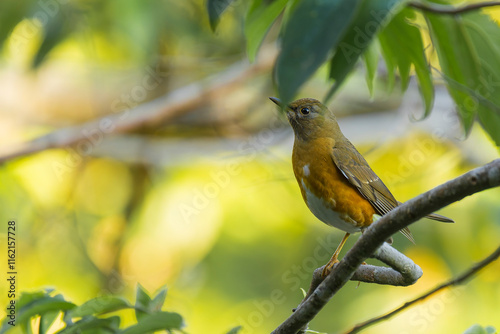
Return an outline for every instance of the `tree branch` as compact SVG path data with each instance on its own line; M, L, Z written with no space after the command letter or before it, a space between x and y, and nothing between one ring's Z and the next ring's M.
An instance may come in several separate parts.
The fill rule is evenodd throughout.
M410 259L387 243L384 243L371 257L379 260L391 266L391 268L365 264L358 267L350 280L368 283L373 283L385 285L400 286L406 286L414 284L423 274L422 269ZM312 280L307 294L302 303L312 294L317 287L324 279L322 276L323 266L314 271ZM336 271L337 264L331 269Z
M406 286L414 284L423 274L422 269L409 258L395 249L386 242L371 256L391 266L391 268L365 264L357 268L350 280L368 283L372 283L397 286ZM324 279L322 275L324 265L314 271L309 289L303 300L300 304L304 303ZM303 333L309 324L305 324L298 333ZM331 270L336 270L337 263Z
M453 15L465 13L471 11L478 10L487 7L500 6L500 1L489 1L485 2L475 3L459 7L456 7L447 5L443 5L432 3L410 2L409 1L408 6L422 11L439 14L448 14Z
M87 140L88 133L93 133L98 131L103 135L107 135L130 132L139 129L159 124L201 106L204 106L209 98L226 93L238 83L246 82L249 78L266 72L272 67L277 51L273 49L262 49L260 61L253 65L249 65L247 61L241 61L229 66L227 70L212 77L182 87L154 100L142 104L132 109L117 113L107 115L83 124L57 130L28 142L7 148L3 148L0 152L0 163L16 158L48 149L66 147Z
M295 311L295 312L271 333L276 334L285 334L296 333L304 326L313 319L326 304L353 275L356 269L382 245L385 240L398 231L425 216L465 197L486 189L492 188L500 185L500 158L484 166L475 169L410 200L396 208L368 227L354 245L328 276Z
M358 324L344 334L351 334L356 333L360 331L365 328L377 323L388 319L400 312L404 310L414 304L421 301L446 288L452 286L461 284L479 271L500 257L500 245L494 252L480 262L473 265L466 271L457 277L445 282L433 289L412 300L407 302L398 308L392 311L381 316L376 317L362 323Z

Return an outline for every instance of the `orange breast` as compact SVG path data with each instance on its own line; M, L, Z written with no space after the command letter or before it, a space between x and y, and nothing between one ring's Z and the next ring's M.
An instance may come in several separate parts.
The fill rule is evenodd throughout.
M369 225L373 222L373 216L376 212L373 207L344 176L336 166L330 156L334 141L328 138L320 138L306 143L295 141L292 158L293 170L300 187L303 199L316 217L326 223L351 233Z

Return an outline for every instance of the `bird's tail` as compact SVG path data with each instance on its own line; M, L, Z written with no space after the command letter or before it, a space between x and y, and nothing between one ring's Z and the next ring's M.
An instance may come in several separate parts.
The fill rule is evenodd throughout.
M426 218L437 221L447 223L454 223L454 220L451 219L447 217L434 213L433 213L426 216L424 217ZM404 236L414 244L415 244L415 241L411 232L408 227L407 227L399 231L404 235Z
M437 221L447 223L454 223L455 221L447 217L434 213L433 213L426 216L424 217L426 218Z
M407 227L404 228L399 231L410 241L414 244L416 244L412 234L409 228Z
M424 217L426 218L437 221L447 223L455 223L455 221L449 218L435 213L432 213ZM399 206L400 205L403 204L403 203L398 201Z

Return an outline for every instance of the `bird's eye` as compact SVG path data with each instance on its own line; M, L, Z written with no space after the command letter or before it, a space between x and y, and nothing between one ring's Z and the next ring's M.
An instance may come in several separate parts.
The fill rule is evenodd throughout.
M310 113L310 109L308 107L304 107L300 109L301 114L306 115L308 115Z

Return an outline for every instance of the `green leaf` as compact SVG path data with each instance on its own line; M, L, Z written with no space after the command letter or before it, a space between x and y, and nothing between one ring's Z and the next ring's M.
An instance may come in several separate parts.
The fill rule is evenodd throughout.
M32 332L30 319L35 316L40 315L41 319L39 330L41 334L48 329L58 315L60 311L71 309L75 307L75 305L64 300L63 295L50 296L54 289L49 288L43 290L32 292L22 292L15 305L17 310L16 324L17 323L21 326L22 331L28 333ZM10 320L7 316L3 321L0 333L3 333L12 327L7 322Z
M79 334L85 331L90 331L90 333L97 333L99 329L107 329L107 332L114 332L118 331L120 323L120 317L114 316L107 318L98 318L91 316L84 318L77 322L68 326L58 333L61 334L72 334L74 333Z
M151 301L152 301L148 293L141 284L137 284L136 296L135 309L135 313L137 321L138 321L148 314Z
M20 309L29 304L35 301L48 297L50 297L50 293L54 291L54 289L46 289L42 290L33 292L22 292L20 296L18 301L16 302L16 306L19 310Z
M434 87L431 72L425 59L425 63L420 63L414 62L415 71L416 73L419 85L419 90L423 100L425 107L423 118L427 117L430 113L434 104Z
M45 59L51 50L63 40L69 33L71 29L69 24L70 20L68 17L71 11L68 6L70 5L68 3L64 8L60 8L56 15L49 16L43 27L44 32L42 41L33 59L32 63L32 67L35 68L39 67Z
M176 329L180 330L184 325L183 319L180 315L176 313L166 312L159 312L152 314L148 314L141 318L138 324L132 326L122 331L121 334L143 334L148 332L152 332L160 330L172 330Z
M481 326L477 324L475 324L466 330L463 334L488 334L485 329Z
M478 117L481 125L495 142L497 146L500 146L500 72L497 70L500 69L500 27L487 16L479 13L473 13L464 18L464 24L480 59L480 66L484 76L481 87L475 90L473 96L481 106L478 109Z
M498 333L495 327L491 326L486 326L488 327L485 327L486 332L489 334L496 334Z
M167 288L166 286L162 286L159 290L155 297L154 297L149 305L149 309L153 312L160 311L163 306L167 293Z
M430 30L432 40L437 52L448 90L456 104L465 132L469 132L477 114L481 124L499 147L500 145L500 75L498 71L500 64L500 28L486 15L476 12L461 16L442 16L428 13L426 17Z
M32 5L30 1L0 1L0 22L3 24L0 24L0 49L4 42L12 32L14 28L24 17L28 16ZM26 41L27 37L22 34L13 37L13 43L22 43Z
M372 43L367 49L363 55L364 65L365 63L366 72L365 76L368 88L371 96L373 97L374 93L374 87L373 87L376 74L378 65L379 55L376 44Z
M466 88L473 90L481 86L480 79L482 75L478 56L475 51L473 43L468 37L464 26L463 21L460 17L428 14L426 18L430 30L430 34L439 59L442 70L444 72L450 94L457 105L464 129L467 134L470 130L477 113L477 107L467 102L470 98Z
M425 106L424 118L430 114L434 100L434 89L431 72L425 54L424 46L420 32L418 28L408 23L411 20L416 16L412 9L405 8L393 18L389 24L379 33L379 40L383 50L382 55L383 53L388 69L392 76L397 65L401 79L401 86L403 91L408 88L411 65L414 66L418 81L421 95Z
M399 9L398 5L405 1L401 0L391 1L381 0L360 0L357 5L358 9L345 34L340 42L334 46L334 55L330 62L330 78L334 80L334 84L328 94L326 99L329 99L341 85L346 77L351 72L360 56L365 52L380 27L386 25L393 15L397 13Z
M73 317L83 317L91 315L99 315L127 308L131 308L134 307L127 302L124 298L112 296L101 296L90 300L79 306L73 309L69 314Z
M391 37L387 38L380 33L379 40L383 51L382 53L387 65L393 68L393 72L397 67L401 83L401 87L404 92L408 87L411 68L411 63L410 56L404 51L402 51L398 48L394 49L393 41ZM393 63L390 66L389 63Z
M242 326L237 326L231 329L231 330L226 333L228 334L237 334L242 328Z
M47 333L51 326L60 314L60 311L54 311L52 312L48 312L42 315L40 320L39 329L39 334L43 334Z
M36 332L36 328L33 328L31 321L27 321L21 324L23 325L21 326L23 333L31 334L35 334ZM2 331L0 331L1 334L5 333Z
M111 329L107 327L104 326L100 328L93 328L85 330L81 330L83 331L76 333L79 334L102 334L119 333L119 328Z
M148 293L142 285L138 284L136 293L135 314L138 322L149 314L160 311L162 307L167 294L167 290L166 286L161 287L155 297L151 299Z
M282 48L277 60L275 68L275 79L279 96L284 104L290 102L302 85L326 60L331 49L337 45L354 16L360 0L317 0L313 1L303 0L296 4L283 29Z
M57 295L53 297L45 297L37 300L19 309L17 320L20 323L22 323L30 320L30 318L36 315L42 315L46 313L50 313L56 311L72 310L76 305L63 299L62 295Z
M500 146L500 116L497 111L494 111L489 108L485 107L480 107L478 112L479 120L480 124L489 135L494 141L497 146Z
M270 2L262 0L254 0L247 13L244 31L246 39L247 52L250 62L254 61L259 48L270 27L285 7L288 1L286 0L275 0Z
M395 73L398 66L396 55L388 45L383 43L383 42L379 37L379 42L381 53L383 57L386 64L387 74L387 88L389 92L393 91L395 83Z
M286 5L285 8L283 15L283 16L281 25L282 31L286 25L287 27L287 25L290 20L291 15L295 10L297 6L302 0L289 0Z
M33 317L38 315L43 317L44 315L49 314L48 319L55 312L70 310L74 308L75 304L64 300L63 295L50 296L47 291L38 291L33 293L22 293L18 302L16 303L17 311L16 323L20 324L25 332L29 330L30 326L30 319ZM0 333L4 333L11 326L6 323L10 318L6 318L3 322L2 328L0 329Z
M218 24L221 16L223 12L227 9L234 0L207 0L207 8L209 20L210 25L212 30L215 31Z

